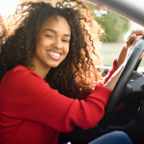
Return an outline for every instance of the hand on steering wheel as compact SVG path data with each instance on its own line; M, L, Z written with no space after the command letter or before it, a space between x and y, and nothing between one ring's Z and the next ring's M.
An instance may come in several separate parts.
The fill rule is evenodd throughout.
M131 55L130 56L122 72L121 71L118 73L116 78L118 81L115 86L113 91L109 100L105 109L105 114L102 120L100 121L99 126L101 131L106 131L108 127L111 123L112 117L116 108L118 105L122 97L122 94L128 82L133 71L137 65L139 61L140 57L144 55L143 53L144 49L144 39L140 39L136 45L135 45ZM118 78L119 74L120 75L119 80Z
M130 50L133 49L133 48L136 43L140 38L144 37L144 30L133 30L129 36L128 37L125 44L124 44L118 57L117 60L116 64L117 68L119 68L125 60L125 59L127 56Z

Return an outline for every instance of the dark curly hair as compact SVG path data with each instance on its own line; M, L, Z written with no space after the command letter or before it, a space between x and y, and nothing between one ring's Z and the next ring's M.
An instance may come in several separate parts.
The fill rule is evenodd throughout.
M88 9L85 4L76 0L65 0L56 4L54 8L50 3L42 2L25 2L19 5L14 15L8 18L8 25L7 22L5 28L1 25L0 48L0 82L6 72L19 64L26 66L28 65L35 51L35 43L37 34L40 28L45 21L47 19L51 17L60 16L64 17L67 21L71 29L71 34L70 47L68 55L64 61L57 67L51 69L46 77L46 80L49 84L51 88L56 89L62 94L72 98L84 99L84 97L79 97L80 93L84 91L91 92L94 86L93 80L97 81L100 79L100 75L95 67L95 63L100 64L100 59L99 55L95 51L95 43L91 36L95 28L96 30L96 40L100 34L101 28L98 24L93 22L92 18L88 12ZM92 55L95 56L95 61L92 59Z

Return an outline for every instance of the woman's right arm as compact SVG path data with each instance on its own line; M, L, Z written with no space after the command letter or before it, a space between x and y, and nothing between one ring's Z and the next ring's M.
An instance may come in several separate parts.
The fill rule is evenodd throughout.
M106 105L111 93L111 91L106 88L101 86L97 86L94 91L87 97L85 101L83 100L72 99L67 97L60 94L55 90L51 89L48 84L39 77L36 76L33 72L25 71L18 71L9 71L4 77L1 84L0 90L2 95L0 98L1 112L12 117L34 121L42 123L55 129L62 132L69 132L73 130L75 124L79 126L84 129L88 129L93 127L100 121L104 114ZM3 99L5 101L2 103Z

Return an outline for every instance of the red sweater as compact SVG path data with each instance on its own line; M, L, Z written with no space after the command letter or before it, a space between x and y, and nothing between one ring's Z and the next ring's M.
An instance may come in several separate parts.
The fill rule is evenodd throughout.
M79 126L84 129L88 129L93 127L100 121L104 114L104 110L111 93L111 91L106 88L102 86L96 86L95 91L88 96L85 101L83 100L75 100L67 97L60 94L55 90L51 89L47 83L36 73L21 65L20 64L6 73L3 78L0 85L0 144L4 143L9 144L57 144L59 136L59 132L69 132L73 130L75 124ZM113 67L111 70L111 74L117 69Z

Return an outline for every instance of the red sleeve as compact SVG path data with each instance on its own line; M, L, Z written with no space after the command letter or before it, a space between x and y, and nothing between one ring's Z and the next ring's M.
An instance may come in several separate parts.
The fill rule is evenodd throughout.
M75 124L79 126L84 129L92 128L100 121L104 114L104 110L110 95L111 91L106 88L101 86L97 86L94 91L87 97L85 101L83 100L76 100L68 98L60 94L55 90L51 89L47 83L39 77L32 72L27 70L23 71L16 71L12 73L8 72L5 76L1 84L1 87L4 103L2 106L2 110L6 115L20 119L25 119L42 123L51 127L61 132L68 132L72 131Z
M117 59L116 58L113 62L112 67L109 71L105 78L103 80L104 85L112 75L118 68L116 67L115 63Z

